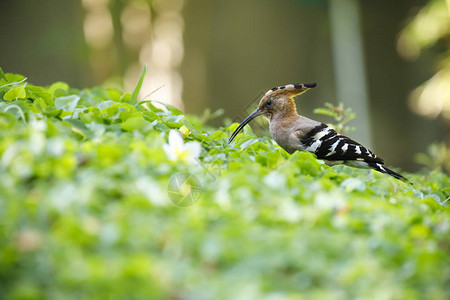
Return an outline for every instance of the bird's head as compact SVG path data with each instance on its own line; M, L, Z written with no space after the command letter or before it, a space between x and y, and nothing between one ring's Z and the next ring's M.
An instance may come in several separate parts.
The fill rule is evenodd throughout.
M229 143L233 140L238 133L252 120L258 116L265 114L271 121L274 116L285 117L296 113L296 109L293 97L294 97L303 93L309 89L315 87L317 83L312 83L310 84L291 84L283 86L275 87L268 91L262 98L257 109L253 112L238 126L229 139Z

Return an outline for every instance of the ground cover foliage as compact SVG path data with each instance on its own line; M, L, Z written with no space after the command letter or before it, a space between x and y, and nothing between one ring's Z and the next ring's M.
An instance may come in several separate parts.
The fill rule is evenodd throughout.
M289 155L266 137L257 137L249 127L229 146L226 139L236 127L235 123L223 128L210 128L197 116L187 116L171 106L162 107L151 101L137 102L140 83L132 95L112 89L97 88L77 90L60 81L47 87L32 86L22 75L1 73L0 88L0 291L4 299L355 299L448 299L450 282L450 213L447 205L450 194L450 178L437 170L405 175L415 184L409 185L375 172L340 166L329 168L307 151ZM199 144L200 153L188 152L187 142L192 146ZM184 185L172 179L186 179L185 174L193 175ZM184 198L169 196L176 188Z

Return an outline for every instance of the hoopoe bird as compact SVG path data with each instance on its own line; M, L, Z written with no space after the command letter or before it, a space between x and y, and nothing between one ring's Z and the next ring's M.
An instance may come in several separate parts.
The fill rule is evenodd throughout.
M290 154L298 150L305 150L314 153L317 157L329 165L343 164L354 167L361 168L370 168L382 173L384 173L404 181L408 181L405 177L395 172L384 166L384 161L368 149L357 142L345 136L338 133L333 129L323 123L298 115L293 97L297 96L316 86L316 82L309 84L291 84L272 88L261 98L258 108L247 117L242 122L232 134L228 142L231 143L238 133L251 121L255 118L261 115L266 115L269 121L270 134L277 144Z

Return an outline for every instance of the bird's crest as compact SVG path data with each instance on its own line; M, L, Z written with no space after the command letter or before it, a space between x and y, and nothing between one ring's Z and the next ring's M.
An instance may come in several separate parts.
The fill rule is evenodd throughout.
M265 97L269 96L270 97L278 95L285 95L289 97L294 97L301 94L307 90L316 86L316 83L312 83L310 84L291 84L275 87L266 92Z

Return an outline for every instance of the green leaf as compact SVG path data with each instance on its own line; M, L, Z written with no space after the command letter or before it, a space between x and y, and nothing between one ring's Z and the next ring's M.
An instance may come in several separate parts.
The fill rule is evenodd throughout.
M11 105L6 106L3 111L6 112L12 109L16 111L18 115L15 115L16 118L21 117L24 123L28 123L26 121L25 115L22 109L22 108L15 104L9 104Z
M144 100L139 102L139 108L144 108L153 112L157 113L161 112L162 113L165 111L162 109L158 108L151 103L154 101L148 100ZM142 104L146 104L145 106Z
M8 82L8 80L6 76L1 67L0 68L0 76L4 81Z
M252 139L247 140L241 144L239 145L240 149L244 149L258 142L258 139L254 139L250 138Z
M201 132L193 125L186 119L183 119L182 121L183 125L187 127L189 130L194 136L201 135Z
M5 94L3 97L4 100L10 101L18 99L22 99L26 98L26 94L25 87L23 86L17 86L19 87L14 87L9 90Z
M68 91L70 87L69 86L67 83L61 82L54 82L48 89L48 91L52 94L53 94L59 89L66 91Z
M84 137L88 136L89 135L89 131L85 124L80 120L74 119L76 120L67 120L63 123L70 124L69 126L73 132Z
M121 128L127 131L132 132L135 130L140 130L149 124L148 123L146 120L141 117L131 117L133 118L128 118L126 121L121 124Z
M157 114L152 111L146 111L142 112L143 117L147 120L147 121L152 122L155 120L160 120L160 118Z
M69 96L59 97L55 99L55 107L58 109L64 110L66 111L73 112L78 103L80 99L80 97L76 95L71 95Z
M97 108L101 110L104 109L105 109L116 103L112 100L106 100L108 101L104 101L97 105Z
M183 115L183 112L175 107L165 103L158 101L155 100L151 101L162 105L169 111L173 113L171 114L178 115Z
M45 103L49 105L53 105L52 95L51 94L47 92L47 90L41 87L34 86L30 85L28 85L25 87L28 97L33 99L35 100L40 98L44 100Z
M349 179L345 179L341 184L341 185L347 192L351 192L355 190L359 191L363 191L367 188L366 187L365 183L361 180L357 178L347 178Z
M133 92L130 99L130 103L133 104L137 104L138 102L138 95L140 91L141 87L147 71L147 67L145 64L136 87Z
M4 84L1 86L0 87L1 88L8 86L14 85L18 85L26 81L28 79L22 75L18 74L6 73L5 76L7 80L8 83Z
M316 114L320 114L325 115L332 117L337 117L337 113L336 113L324 108L317 108L312 111Z

